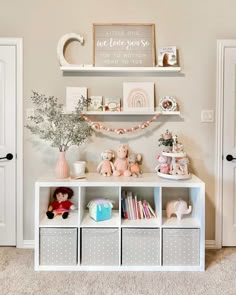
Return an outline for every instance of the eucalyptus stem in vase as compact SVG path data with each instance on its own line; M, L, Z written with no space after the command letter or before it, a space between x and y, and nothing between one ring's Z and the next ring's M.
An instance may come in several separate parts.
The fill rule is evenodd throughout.
M63 110L63 104L59 104L57 98L53 96L46 96L33 91L33 95L31 97L34 107L35 115L28 118L32 123L25 126L35 135L38 135L40 139L47 141L50 143L52 147L57 147L60 153L59 162L56 167L63 162L61 166L61 170L66 170L59 172L60 168L56 168L56 178L67 178L69 175L69 168L65 158L65 152L73 145L79 146L93 133L91 128L81 115L86 102L84 97L78 98L78 104L74 112L66 113Z

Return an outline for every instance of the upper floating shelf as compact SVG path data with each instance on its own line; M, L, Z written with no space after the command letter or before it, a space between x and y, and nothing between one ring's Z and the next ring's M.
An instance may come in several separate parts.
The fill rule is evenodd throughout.
M91 73L118 73L176 73L181 71L181 67L101 67L87 66L87 67L76 65L70 65L66 66L61 66L60 69L64 72L70 72Z

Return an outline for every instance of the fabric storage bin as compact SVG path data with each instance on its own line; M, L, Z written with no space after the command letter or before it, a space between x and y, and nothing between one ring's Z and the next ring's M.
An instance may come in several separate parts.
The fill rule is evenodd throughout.
M187 228L181 229L177 229L170 228L166 229L163 229L163 265L168 266L166 265L173 266L196 266L200 264L200 229Z
M40 228L40 265L77 265L77 228Z
M119 233L118 228L83 228L82 231L82 262L81 260L82 265L119 265Z
M153 265L160 266L160 229L150 228L137 229L135 228L122 228L122 265Z

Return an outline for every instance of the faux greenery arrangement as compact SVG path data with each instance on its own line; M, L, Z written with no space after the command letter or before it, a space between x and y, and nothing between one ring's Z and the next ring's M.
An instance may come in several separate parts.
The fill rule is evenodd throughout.
M79 146L91 135L92 131L91 127L88 124L81 116L85 101L83 97L79 100L78 105L74 112L66 115L63 111L63 105L58 103L58 99L53 96L46 97L44 94L40 94L33 91L31 98L35 107L35 115L28 118L34 124L27 124L26 126L33 134L37 135L42 139L50 142L52 147L57 147L61 153L68 150L70 146L75 145Z
M159 143L159 146L172 147L173 143L172 133L167 129L165 133L166 134L161 134L160 138L158 139Z

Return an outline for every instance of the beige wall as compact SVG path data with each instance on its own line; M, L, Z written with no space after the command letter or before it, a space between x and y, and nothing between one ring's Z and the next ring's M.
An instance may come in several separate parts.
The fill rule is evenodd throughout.
M235 18L236 2L232 0L219 1L211 0L182 0L176 1L164 0L102 0L98 1L88 0L84 1L80 0L20 0L0 0L0 37L24 37L24 116L26 108L31 107L30 95L32 90L49 95L54 95L64 102L66 86L87 86L91 95L122 96L122 82L127 81L154 81L156 89L156 102L161 97L167 95L175 96L179 103L183 118L160 118L149 129L121 137L108 135L101 133L94 135L87 145L79 149L71 148L68 153L69 162L79 158L89 161L88 167L89 171L94 171L100 160L100 152L107 148L116 150L119 142L127 142L133 152L142 152L144 156L143 171L153 171L156 164L156 156L159 151L157 138L167 128L178 134L190 158L192 171L206 182L206 239L211 240L215 235L214 208L215 204L214 195L214 178L215 123L200 123L200 113L202 109L215 109L216 69L216 39L236 38L236 25ZM76 75L64 75L60 70L56 55L56 49L59 38L66 33L73 32L81 34L85 37L85 47L73 42L68 46L66 54L70 62L85 63L92 63L92 26L95 22L100 23L117 22L154 23L156 27L156 46L176 45L179 49L180 61L183 73L182 75L147 77L87 77ZM51 173L57 157L57 150L53 149L47 144L38 141L25 130L24 145L24 240L30 240L34 238L34 183L37 178L47 173ZM122 117L128 122L124 123L115 118L105 118L111 126L127 126L136 124L133 120L140 122L144 118L129 119Z

